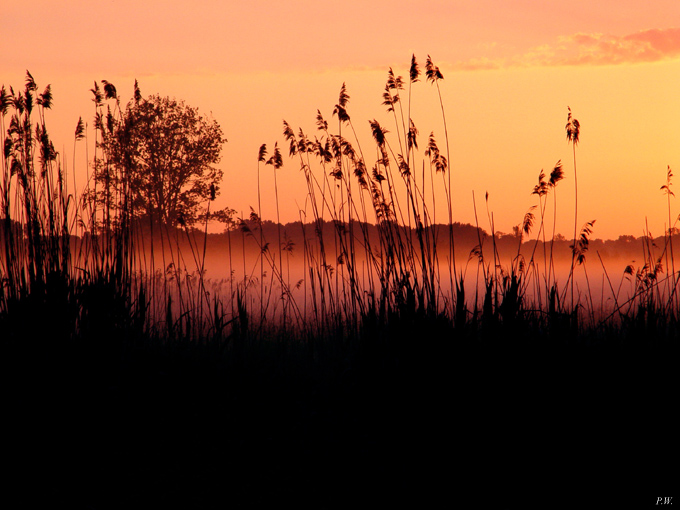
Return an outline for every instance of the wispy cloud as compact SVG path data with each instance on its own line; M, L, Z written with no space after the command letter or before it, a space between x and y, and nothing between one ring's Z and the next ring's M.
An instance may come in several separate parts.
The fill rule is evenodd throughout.
M538 46L520 55L497 58L479 58L457 63L453 67L464 70L483 70L516 67L590 66L647 63L680 58L680 28L668 28L666 29L650 29L623 36L618 36L599 33L581 33L560 37L556 44Z

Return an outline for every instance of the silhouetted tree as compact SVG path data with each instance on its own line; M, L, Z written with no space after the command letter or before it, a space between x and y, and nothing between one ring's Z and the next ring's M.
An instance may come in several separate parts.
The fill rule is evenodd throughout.
M98 144L102 155L96 159L95 178L98 190L93 193L97 201L108 210L115 204L120 207L124 204L135 219L146 222L161 223L172 226L194 224L199 217L199 204L209 199L214 200L224 173L213 165L219 162L222 145L226 141L216 120L199 115L198 110L174 99L154 95L142 100L136 82L134 99L121 112L115 90L104 81L106 98L116 100L116 107L104 114L101 94L97 96L98 86L93 89L98 111L94 126L101 132ZM129 196L128 200L111 200L113 194Z

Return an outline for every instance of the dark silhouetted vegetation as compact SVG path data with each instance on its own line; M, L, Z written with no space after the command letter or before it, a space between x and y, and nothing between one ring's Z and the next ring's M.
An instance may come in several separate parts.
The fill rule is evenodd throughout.
M195 109L155 96L143 101L135 83L134 98L123 112L113 84L95 85L94 173L86 191L77 197L47 131L44 112L53 104L49 85L42 93L29 73L23 91L1 89L2 152L0 209L0 354L7 443L3 457L25 508L34 508L42 500L77 508L260 508L280 506L323 508L455 505L463 500L509 508L571 502L579 506L663 495L674 475L670 445L676 428L671 418L680 313L673 253L671 170L667 174L669 225L663 236L593 240L595 220L577 226L571 242L555 232L558 184L566 179L559 161L548 176L541 170L532 196L537 199L510 235L496 232L489 196L475 206L476 226L456 223L451 208L457 199L448 133L421 138L409 112L421 71L414 55L407 81L390 70L383 98L395 124L389 130L374 119L366 126L373 146L362 147L344 83L329 121L317 110L314 136L284 123L284 139L308 186L300 221L286 225L261 218L260 187L272 184L278 195L277 173L287 168L276 142L271 156L262 144L252 169L258 172L257 209L240 219L233 210L209 211L222 173L214 168L223 139L216 122L200 120ZM428 56L425 75L438 92L444 76ZM445 190L447 218L436 218L437 188ZM580 127L570 115L566 133L575 150ZM591 267L602 268L601 293L594 292ZM206 234L211 218L225 223L224 234ZM80 119L74 136L74 151L87 133ZM209 279L208 264L218 264L226 278ZM614 276L604 261L625 268ZM188 139L197 153L183 152ZM271 165L271 180L259 175Z
M130 192L130 202L123 205L131 208L132 216L139 221L172 226L186 224L192 225L199 219L203 202L218 195L223 172L214 166L219 162L221 149L226 140L218 123L199 114L198 110L176 100L156 95L143 100L136 83L133 98L122 111L116 88L105 80L101 89L96 82L92 91L96 109L95 122L98 152L95 158L94 186L88 199L98 201L105 212L119 205L112 194ZM106 106L107 99L114 104Z

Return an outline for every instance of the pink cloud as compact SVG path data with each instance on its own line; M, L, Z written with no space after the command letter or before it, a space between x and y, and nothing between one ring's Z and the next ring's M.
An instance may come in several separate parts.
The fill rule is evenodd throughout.
M680 55L680 28L672 28L668 29L654 29L638 32L625 37L627 40L636 41L649 44L650 47L661 53L672 57Z
M610 65L645 63L676 59L680 58L680 28L669 28L667 29L650 29L622 36L618 36L598 33L578 33L559 38L557 44L536 47L523 54L505 58L491 59L480 58L458 63L454 67L464 70L473 70L496 69L510 67L528 67Z
M598 34L576 34L570 37L571 45L567 44L567 51L573 54L557 64L576 65L586 64L597 65L605 65L631 63L652 62L680 57L680 29L676 28L668 29L651 29L624 36L617 36Z

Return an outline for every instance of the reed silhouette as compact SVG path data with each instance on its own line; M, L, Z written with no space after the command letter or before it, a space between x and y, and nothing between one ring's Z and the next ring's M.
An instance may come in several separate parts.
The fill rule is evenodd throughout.
M336 133L317 109L315 136L283 124L283 136L308 188L298 223L280 224L277 173L285 163L276 142L269 160L265 144L258 151L257 207L248 214L210 210L219 182L194 204L197 221L140 222L130 183L131 160L113 158L107 137L120 127L120 154L134 154L138 143L125 137L126 119L113 84L95 84L94 174L79 197L48 134L44 113L53 102L50 86L41 93L29 72L23 91L1 89L2 155L0 293L2 382L12 443L6 457L17 485L40 485L40 490L23 492L29 507L40 497L93 508L168 506L210 508L232 502L255 508L291 501L302 507L341 508L361 500L371 504L425 504L483 494L491 501L517 506L527 495L515 476L519 460L524 458L525 476L546 487L595 489L604 470L626 483L662 490L673 474L665 459L673 422L658 418L672 398L679 314L674 264L670 166L665 186L670 223L663 236L605 242L593 239L594 219L575 231L572 243L556 233L557 183L566 178L559 160L547 178L542 169L532 193L538 198L510 235L496 231L488 193L485 200L488 226L470 225L453 221L453 185L447 128L441 150L432 131L422 152L410 109L421 71L412 56L406 105L401 96L406 81L389 69L383 100L394 123L394 134L374 119L364 126L373 141L364 147L350 117L349 94L344 83L333 111L338 121ZM277 205L276 223L262 218L260 162L272 166ZM600 301L592 288L587 268L594 250L603 270ZM604 264L612 252L627 258L618 286ZM440 90L441 71L427 58L426 77L436 88L446 126ZM436 222L435 186L444 186L447 219ZM580 126L570 113L567 134L575 156ZM210 257L220 258L225 279L209 279ZM74 152L89 135L81 117L74 132ZM224 222L225 234L207 234L210 219ZM645 259L639 269L628 262L642 250ZM143 101L136 81L131 108Z

